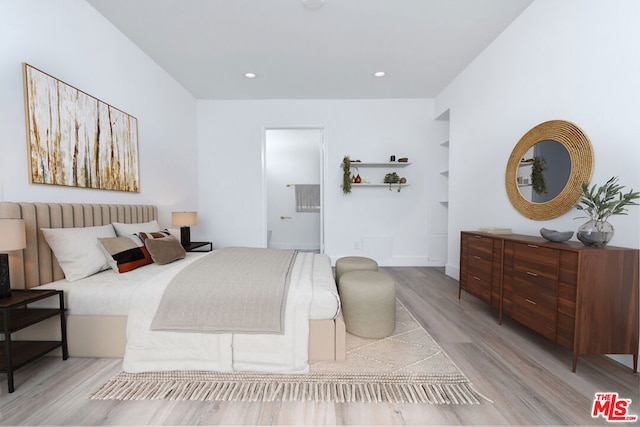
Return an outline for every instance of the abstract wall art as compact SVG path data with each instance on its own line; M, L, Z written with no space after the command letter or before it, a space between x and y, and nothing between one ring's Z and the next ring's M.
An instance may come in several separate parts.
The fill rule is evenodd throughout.
M30 183L43 184L133 192L139 192L139 175L137 129L136 118L25 63L23 67L28 153L30 168Z

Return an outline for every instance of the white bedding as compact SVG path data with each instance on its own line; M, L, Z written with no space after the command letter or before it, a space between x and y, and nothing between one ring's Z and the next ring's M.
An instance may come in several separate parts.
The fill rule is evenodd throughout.
M151 264L126 273L120 274L110 269L77 281L70 282L65 279L42 285L32 289L58 289L64 291L65 305L69 314L76 315L101 315L128 316L132 294L136 288L147 280L179 265L183 266L202 256L202 253L191 252L186 254L186 258L167 265ZM313 320L333 319L338 315L340 304L336 286L332 274L326 274L332 271L329 256L316 254L314 263L315 275L309 318ZM32 305L41 307L50 306L55 309L55 303L45 300Z
M132 293L142 283L148 279L156 276L169 269L174 268L177 264L186 265L203 255L199 253L187 253L185 259L170 264L160 265L155 263L121 274L110 269L76 281L71 282L64 279L53 282L33 288L34 289L56 289L64 291L65 304L68 314L77 315L111 315L128 316ZM45 300L37 305L43 305L49 302Z
M315 254L299 253L292 269L285 313L284 334L233 334L151 331L150 325L160 302L163 290L179 270L178 265L161 276L145 282L135 290L127 324L127 344L123 364L124 372L138 372L184 370L247 371L261 371L287 373L308 373L308 358L309 312L312 296L312 283L314 274L320 273L314 267Z

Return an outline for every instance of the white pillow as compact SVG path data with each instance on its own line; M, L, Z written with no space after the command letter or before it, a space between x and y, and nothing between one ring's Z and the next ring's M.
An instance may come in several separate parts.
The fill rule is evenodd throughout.
M154 220L144 223L132 223L134 224L114 222L112 224L118 237L127 237L131 235L136 234L140 232L152 232L161 231L162 229L156 220Z
M57 260L64 273L67 280L74 281L91 275L106 269L110 268L108 261L97 238L116 237L113 226L109 224L103 226L71 228L42 228L41 230L47 242L54 253Z

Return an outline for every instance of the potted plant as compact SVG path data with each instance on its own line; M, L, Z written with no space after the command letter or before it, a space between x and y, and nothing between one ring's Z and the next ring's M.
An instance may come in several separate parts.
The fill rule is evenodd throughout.
M393 173L388 173L386 174L383 182L389 184L389 191L393 190L392 189L392 184L396 184L395 183L399 184L400 180L400 178L396 172L391 172ZM396 191L400 192L402 186L398 185L398 190Z
M604 246L612 239L614 232L614 227L606 220L613 215L626 215L627 211L626 206L639 205L634 201L640 197L640 192L634 192L633 189L626 193L621 192L625 187L618 184L618 177L611 177L604 185L597 187L595 184L590 188L587 183L582 183L582 196L576 205L576 209L583 211L588 215L577 218L589 218L589 221L579 227L576 236L584 245L599 247Z
M349 156L344 156L342 165L343 171L343 183L342 188L344 194L349 194L351 191L351 162Z

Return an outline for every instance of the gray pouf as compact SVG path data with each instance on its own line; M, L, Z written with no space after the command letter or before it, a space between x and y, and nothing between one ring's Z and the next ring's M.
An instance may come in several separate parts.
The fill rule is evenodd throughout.
M372 259L364 257L356 256L350 256L344 257L338 259L335 264L336 272L336 283L339 283L340 277L344 274L351 271L378 271L378 265L376 261Z
M343 274L338 285L344 319L347 332L365 338L381 338L391 335L395 328L395 282L391 277L383 273L375 271L352 271Z

